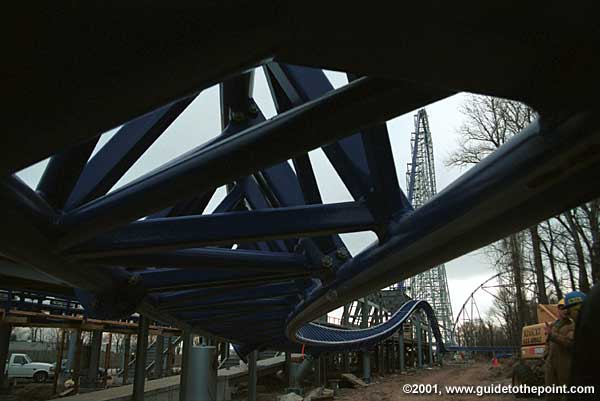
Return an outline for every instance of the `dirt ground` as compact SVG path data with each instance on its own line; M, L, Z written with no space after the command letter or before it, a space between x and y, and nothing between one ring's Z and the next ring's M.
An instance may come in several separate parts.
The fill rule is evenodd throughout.
M353 389L341 388L334 401L407 401L437 399L446 401L481 400L497 401L504 400L515 400L514 395L490 395L486 394L480 397L474 394L470 395L430 394L415 395L405 393L402 388L404 384L436 384L440 386L447 385L473 385L510 384L512 368L508 366L492 367L486 363L476 363L471 365L454 366L445 366L441 368L426 369L406 374L391 374L380 378L376 378L373 384L366 388ZM534 400L526 397L519 400Z

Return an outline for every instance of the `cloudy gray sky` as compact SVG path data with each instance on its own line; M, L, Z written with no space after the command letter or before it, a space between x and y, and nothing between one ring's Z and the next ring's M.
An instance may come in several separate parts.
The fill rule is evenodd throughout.
M113 189L119 187L213 137L220 133L219 89L215 86L204 91L147 151ZM456 147L458 133L463 117L459 110L461 104L465 99L465 94L459 94L447 99L437 102L426 107L432 133L436 166L437 190L441 190L464 172L457 168L446 167L444 163L448 156ZM487 259L479 250L446 263L451 298L455 315L470 292L486 279L494 274ZM413 118L414 112L395 118L387 123L394 155L397 174L402 188L406 190L405 175L410 156L410 136L414 126ZM314 150L310 155L324 201L328 203L351 200L351 197L321 150ZM255 77L254 98L267 118L276 114L262 69L258 69ZM375 236L371 233L356 233L342 235L353 255L374 241ZM41 162L19 173L20 177L34 188L47 162ZM339 87L347 83L345 74L334 72L326 72L334 87ZM491 304L491 297L482 294L476 299L483 313ZM225 192L222 188L217 191L206 211L211 211L224 196ZM97 147L96 151L105 143L117 129L103 135Z

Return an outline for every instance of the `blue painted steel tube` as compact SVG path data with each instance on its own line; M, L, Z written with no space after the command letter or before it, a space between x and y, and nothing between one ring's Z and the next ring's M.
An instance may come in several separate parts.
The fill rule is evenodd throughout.
M56 254L54 245L49 238L56 234L52 223L56 218L56 214L42 198L14 175L0 181L0 205L3 228L0 232L0 253L18 263L33 267L38 270L74 287L99 290L114 289L115 283L107 273L96 267L90 266L83 273L81 267L63 259Z
M197 95L193 95L169 104L154 111L124 124L113 136L89 161L82 171L77 171L78 178L66 204L66 209L71 209L107 193L139 158L186 108L194 99Z
M185 289L214 288L227 288L231 289L249 286L253 287L258 285L267 284L278 282L286 282L300 278L310 278L312 273L308 271L300 273L286 273L258 274L251 272L224 270L215 269L211 272L205 271L199 271L171 269L161 269L144 271L138 274L140 285L149 292L167 292Z
M132 401L144 401L145 384L146 376L146 368L148 340L149 320L147 317L141 315L138 324L135 368Z
M90 156L98 142L99 137L94 137L85 142L69 148L51 157L37 186L37 191L42 194L46 201L58 210L62 210L69 196L76 184L80 176L82 170L86 165Z
M366 126L385 121L423 104L440 98L436 92L426 91L408 84L392 81L363 78L346 86L216 143L167 168L159 169L121 188L106 196L74 210L64 216L60 222L66 232L59 244L64 249L125 223L172 205L177 200L208 187L226 184L240 177L304 153L325 143L330 143Z
M156 253L150 253L93 258L94 263L130 267L149 267L147 266L178 268L194 270L208 270L216 268L260 272L276 272L281 273L294 271L299 272L306 271L308 267L308 262L304 256L300 254L281 252L267 252L238 249L234 250L221 248L197 248L170 252ZM81 257L85 258L85 254Z
M277 297L286 296L299 293L300 287L294 282L278 283L251 287L238 294L227 289L215 289L187 290L161 294L157 300L157 308L171 308L184 307L196 304L201 300L208 302L234 300L239 300L256 299L262 297Z
M80 255L84 254L88 257L150 252L169 249L186 248L272 239L295 238L335 233L371 230L374 228L374 219L366 206L360 203L348 202L335 204L298 206L293 207L234 212L221 214L152 219L132 223L127 226L93 240L73 251Z

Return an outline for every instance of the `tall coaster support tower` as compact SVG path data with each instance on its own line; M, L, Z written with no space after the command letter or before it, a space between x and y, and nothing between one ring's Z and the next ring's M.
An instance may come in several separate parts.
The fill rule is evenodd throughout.
M420 109L414 117L414 124L415 128L411 138L411 152L412 158L410 163L408 163L406 176L409 200L415 209L420 207L436 194L435 166L431 133L427 114L425 109ZM453 342L452 334L453 316L448 287L445 267L443 263L424 272L409 278L409 294L414 299L424 300L428 301L434 310L442 330L444 341Z

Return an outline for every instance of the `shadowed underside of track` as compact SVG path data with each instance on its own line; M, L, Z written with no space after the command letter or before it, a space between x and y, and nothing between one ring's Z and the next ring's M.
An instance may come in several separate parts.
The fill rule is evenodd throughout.
M92 316L105 317L125 316L136 310L158 319L253 347L284 342L325 342L334 334L306 324L338 306L482 246L599 195L600 172L600 134L597 121L598 63L596 48L600 38L590 0L564 13L564 2L550 1L541 9L520 4L518 14L508 2L446 4L423 2L406 4L406 15L417 16L398 24L397 15L382 7L350 9L343 3L272 6L271 2L237 2L152 7L136 2L115 9L27 10L12 28L20 37L7 52L9 110L0 142L1 277L13 287L44 287L64 294L73 290ZM463 90L526 101L540 112L540 119L415 211L398 185L385 121ZM221 90L222 132L215 138L115 191L110 190L204 88L219 83ZM349 202L324 204L307 151L321 147L353 199ZM252 98L253 67L263 66L278 114L267 121ZM338 234L359 231L376 232L379 241L357 255L350 256ZM50 161L35 191L23 183L13 173L51 155ZM349 85L334 90L319 67L348 71ZM228 194L211 215L204 211L217 187L228 185ZM123 124L99 151L91 156L101 132ZM90 29L97 22L111 29Z

